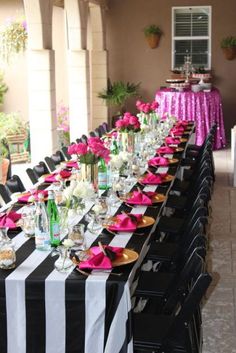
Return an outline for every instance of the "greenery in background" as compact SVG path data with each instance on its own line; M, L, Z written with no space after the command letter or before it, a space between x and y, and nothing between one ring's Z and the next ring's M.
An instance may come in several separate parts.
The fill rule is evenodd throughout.
M22 117L18 114L20 113L11 113L7 114L2 112L0 112L0 137L3 138L7 138L8 135L22 134L26 134L27 130L27 128L26 124L22 119Z
M144 31L145 36L154 35L152 34L160 35L162 34L162 30L157 26L153 24L151 25L149 25L145 27L143 31Z
M118 108L119 110L118 114L119 113L123 113L125 106L126 101L131 97L135 97L139 96L138 90L139 92L140 83L136 84L127 82L127 83L120 81L114 82L112 83L109 78L108 80L108 84L107 88L102 91L98 93L98 98L100 98L104 100L108 106L114 106Z
M221 48L227 48L236 47L236 37L232 36L228 36L228 37L222 39L221 42Z
M4 96L6 93L8 89L8 88L5 83L4 80L3 75L4 74L0 73L0 105L2 105L4 100Z
M26 50L28 37L26 21L22 18L18 19L13 18L9 18L3 26L0 32L0 56L3 62L7 62L8 63L13 56Z
M28 129L27 125L28 124L23 121L22 122L22 117L17 113L11 113L7 114L2 112L0 112L0 155L5 157L7 156L9 151L8 151L6 146L9 145L8 138L9 135L15 135L24 134L26 139L27 139L27 133Z

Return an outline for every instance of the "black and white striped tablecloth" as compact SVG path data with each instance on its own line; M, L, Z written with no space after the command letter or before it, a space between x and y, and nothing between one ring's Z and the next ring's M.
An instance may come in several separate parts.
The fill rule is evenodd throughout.
M148 241L155 225L145 229L145 235L126 233L114 235L104 231L98 236L86 231L86 238L89 246L96 245L99 240L104 244L132 248L140 254L138 262L115 269L112 271L123 272L122 276L118 277L108 273L94 273L86 278L73 268L70 273L64 274L60 273L54 269L55 258L48 252L35 250L34 240L25 238L22 231L14 236L17 260L16 269L8 271L0 270L0 353L111 353L133 353L132 332L130 328L130 314L131 310L130 287L136 269L144 257ZM131 213L141 213L157 219L163 206L156 208L142 206L132 209ZM168 192L169 184L165 187L147 186L143 190L150 191L161 191ZM114 213L130 209L123 203L118 209L113 209ZM176 174L177 166L173 166L168 172ZM80 222L87 223L82 215ZM87 204L87 211L93 204Z

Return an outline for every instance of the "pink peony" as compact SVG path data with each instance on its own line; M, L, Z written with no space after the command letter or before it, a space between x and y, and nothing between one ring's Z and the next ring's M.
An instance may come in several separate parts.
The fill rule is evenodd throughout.
M158 107L159 106L158 102L154 101L151 103L151 108L154 112Z
M88 148L87 144L81 143L77 144L76 143L75 148L76 154L83 155L84 155L88 152Z
M73 144L69 146L67 150L68 154L73 155L71 154L76 154L76 144Z
M115 124L116 128L120 129L124 127L125 127L125 122L124 121L120 119L121 120L117 120Z
M129 123L131 125L136 125L138 122L138 118L135 116L130 116Z
M90 137L88 140L88 144L89 146L93 144L94 143L99 143L103 144L103 141L98 137Z

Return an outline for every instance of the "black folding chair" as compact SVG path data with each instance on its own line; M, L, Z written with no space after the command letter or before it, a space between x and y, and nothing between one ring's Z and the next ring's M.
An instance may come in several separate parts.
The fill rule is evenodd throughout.
M200 343L196 339L196 332L193 324L194 318L199 309L204 295L212 280L211 276L207 273L202 273L195 281L192 287L186 296L183 298L183 302L180 301L171 315L158 315L146 313L133 313L133 332L134 352L164 352L173 353L171 352L187 353L200 352Z

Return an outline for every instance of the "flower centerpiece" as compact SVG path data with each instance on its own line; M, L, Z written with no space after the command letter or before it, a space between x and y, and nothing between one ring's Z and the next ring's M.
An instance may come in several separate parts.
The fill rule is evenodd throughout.
M82 180L90 182L97 188L98 178L98 163L99 159L103 159L107 164L110 159L110 153L109 149L105 146L103 141L98 137L90 137L86 143L82 143L74 144L68 147L68 153L71 155L75 155L78 157L81 169Z
M3 61L8 62L14 55L24 51L26 50L27 44L28 35L27 30L27 25L25 19L21 19L9 18L11 19L7 19L6 23L3 27L0 33L0 54Z
M148 102L146 103L139 100L136 101L136 106L140 113L136 115L138 116L141 122L141 130L145 130L152 127L155 125L158 119L158 116L156 111L159 105L156 101L154 101L150 103Z
M120 139L121 149L130 153L134 153L134 133L136 133L140 131L140 123L138 118L130 113L131 112L126 112L121 119L117 120L116 123L116 128L119 132L120 134L119 135Z

